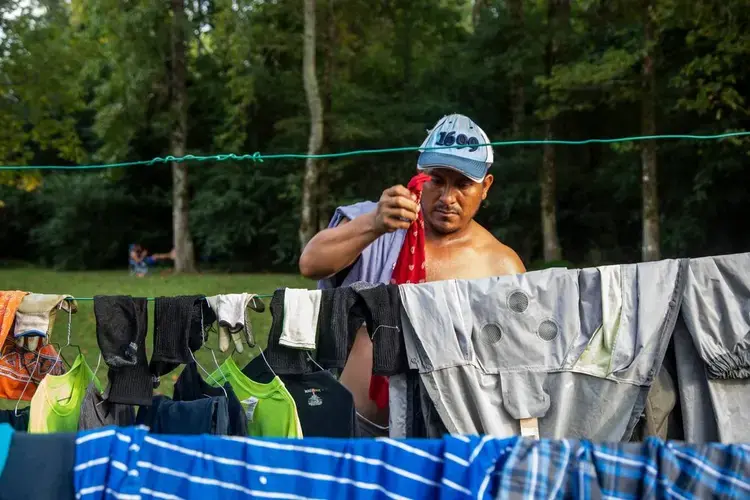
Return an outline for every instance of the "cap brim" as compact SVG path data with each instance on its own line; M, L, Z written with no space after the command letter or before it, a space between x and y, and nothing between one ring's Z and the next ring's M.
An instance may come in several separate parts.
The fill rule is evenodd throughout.
M481 183L484 179L489 168L488 163L433 151L425 151L419 155L417 168L421 171L437 168L447 168L458 172L477 183Z

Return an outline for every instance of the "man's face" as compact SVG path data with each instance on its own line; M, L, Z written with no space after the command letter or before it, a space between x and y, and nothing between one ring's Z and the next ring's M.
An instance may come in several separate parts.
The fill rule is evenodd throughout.
M451 169L443 168L435 168L428 172L432 179L424 184L421 202L425 222L431 229L440 234L450 234L467 227L477 212L482 201L486 198L487 192L493 181L492 175L487 175L482 183L478 183Z

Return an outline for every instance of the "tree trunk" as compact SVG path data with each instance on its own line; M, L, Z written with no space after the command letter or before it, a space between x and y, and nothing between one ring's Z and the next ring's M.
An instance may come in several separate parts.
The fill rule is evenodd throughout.
M185 155L186 148L187 124L186 56L186 48L185 33L186 23L184 7L184 0L171 0L173 17L172 38L171 109L173 122L170 143L171 154L176 157L181 157ZM189 194L188 171L187 165L183 163L172 162L173 190L173 237L175 253L175 273L195 272L195 263L193 243L189 227Z
M525 91L522 71L518 72L511 77L511 102L512 124L512 134L515 139L520 137L524 120L525 108ZM524 33L524 19L523 0L509 0L510 13L514 23L514 30L519 36L519 40L522 40Z
M545 144L543 150L543 159L540 180L541 217L543 241L543 253L545 262L557 261L563 258L558 237L556 214L556 167L555 163L556 155L555 144ZM554 135L552 121L548 119L545 123L545 139L552 139Z
M321 151L331 153L332 125L332 92L335 52L335 48L337 43L334 4L335 0L328 0L328 26L326 43L322 91L323 121L323 137ZM323 159L319 164L319 173L317 195L317 201L318 231L326 228L330 218L328 199L330 179L328 169L329 161Z
M316 15L316 0L304 0L304 38L303 61L303 80L310 116L310 129L308 145L308 155L319 154L323 139L323 127L322 104L317 81L315 57L316 47L315 33ZM305 164L305 172L303 184L301 218L299 233L300 244L302 249L316 232L318 220L316 212L316 190L318 183L318 161L309 157Z
M543 254L545 262L560 260L562 255L557 228L556 213L556 155L555 144L545 144L543 150L543 156L540 174L540 202L543 245ZM548 0L547 22L548 26L548 38L545 53L545 68L547 75L551 75L552 68L557 58L559 50L559 32L567 26L569 17L569 0ZM544 124L546 141L554 138L554 119L547 119Z
M475 29L478 25L480 18L481 11L484 6L484 0L474 0L472 11L472 24Z
M642 261L660 260L660 231L658 189L657 178L657 158L656 143L650 140L642 143L641 151L642 171L642 208L643 230L642 239ZM654 47L656 41L654 24L650 10L652 4L651 0L644 0L644 36L645 52L642 69L642 108L641 112L642 128L642 135L656 135Z

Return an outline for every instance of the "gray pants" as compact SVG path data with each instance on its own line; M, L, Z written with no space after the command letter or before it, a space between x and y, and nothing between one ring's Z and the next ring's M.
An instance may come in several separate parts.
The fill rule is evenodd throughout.
M454 280L400 287L403 309L402 320L409 367L418 370L424 387L449 433L508 435L520 434L519 420L537 418L541 437L604 440L627 440L643 410L650 385L658 372L678 314L683 291L686 262L667 260L659 262L578 270L555 269L472 281Z

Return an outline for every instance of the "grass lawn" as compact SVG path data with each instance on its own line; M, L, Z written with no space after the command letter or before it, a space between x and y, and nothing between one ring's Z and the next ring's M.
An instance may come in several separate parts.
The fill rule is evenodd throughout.
M129 276L127 271L85 272L59 272L30 268L16 269L0 269L0 290L22 290L32 292L69 294L75 297L92 297L96 295L130 295L136 297L171 296L193 294L215 295L221 293L234 293L247 292L261 294L271 294L278 287L315 288L314 283L299 276L272 274L221 274L173 275L156 271L143 278ZM78 313L72 316L72 343L78 345L92 369L96 366L99 353L96 338L93 301L78 301ZM270 311L261 314L249 311L247 315L259 344L265 346L271 319ZM60 312L57 316L51 341L65 345L68 315ZM181 372L180 368L162 378L162 383L157 392L171 396L173 384ZM210 372L216 367L209 351L201 348L196 354L198 362ZM247 349L241 354L233 354L240 367L259 352L256 348L252 352ZM153 301L149 305L149 320L151 324L146 342L150 357L153 339ZM218 351L218 341L215 334L208 342L218 355L220 364L226 356ZM106 383L107 366L102 362L97 373L102 382ZM66 348L63 354L71 363L77 353L74 348ZM0 407L13 407L15 402L0 401ZM269 299L264 299L267 305Z

